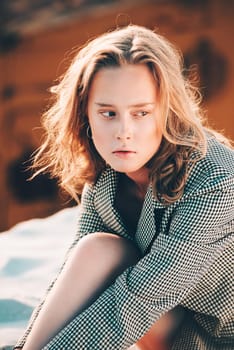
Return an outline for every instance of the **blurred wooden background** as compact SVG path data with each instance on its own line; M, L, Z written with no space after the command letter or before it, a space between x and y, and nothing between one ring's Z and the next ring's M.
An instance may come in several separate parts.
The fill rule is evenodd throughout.
M6 230L17 222L31 218L47 216L64 207L75 203L69 203L67 198L58 191L56 183L44 176L28 183L24 162L28 160L32 151L40 144L40 118L48 103L49 94L48 89L69 65L72 49L83 44L89 39L107 30L129 23L144 25L152 29L156 28L184 52L186 67L196 64L200 77L200 84L204 97L203 105L207 112L209 123L234 140L233 113L233 97L234 75L233 17L234 1L209 0L133 1L84 1L42 1L32 2L28 0L12 1L1 0L0 9L1 14L0 29L0 179L0 231Z

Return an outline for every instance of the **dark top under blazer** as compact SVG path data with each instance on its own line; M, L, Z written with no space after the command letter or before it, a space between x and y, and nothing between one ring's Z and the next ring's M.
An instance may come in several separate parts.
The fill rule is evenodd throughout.
M233 243L234 191L233 180L234 162L233 151L218 143L212 136L208 141L208 154L194 166L189 176L182 198L167 207L155 200L150 184L145 198L135 237L131 237L114 207L114 202L119 174L109 168L102 173L95 185L86 187L83 191L77 238L73 245L84 235L99 231L110 232L135 240L143 254L143 258L133 267L128 268L89 308L75 318L43 349L58 350L119 350L126 349L140 338L161 315L178 305L182 305L189 314L173 344L172 350L230 350L234 348L234 329L233 308L234 302L233 279ZM21 347L43 302L35 311L28 330L17 345Z

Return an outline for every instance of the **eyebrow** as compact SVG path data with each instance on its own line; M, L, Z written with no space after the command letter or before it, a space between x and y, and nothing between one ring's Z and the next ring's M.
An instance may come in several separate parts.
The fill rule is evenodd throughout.
M153 106L156 104L152 102L141 102L143 103L132 104L134 105L129 105L128 108L137 107ZM100 102L95 102L95 104L101 107L114 107L114 105Z

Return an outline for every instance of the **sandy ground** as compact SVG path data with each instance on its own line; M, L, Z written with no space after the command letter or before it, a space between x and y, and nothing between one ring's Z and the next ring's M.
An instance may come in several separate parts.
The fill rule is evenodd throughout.
M78 212L78 208L74 207L65 209L45 219L35 219L23 222L18 224L8 231L0 234L0 330L0 349L8 350L17 340L22 334L27 324L33 309L43 295L49 283L53 279L62 263L66 252L72 241L75 235Z

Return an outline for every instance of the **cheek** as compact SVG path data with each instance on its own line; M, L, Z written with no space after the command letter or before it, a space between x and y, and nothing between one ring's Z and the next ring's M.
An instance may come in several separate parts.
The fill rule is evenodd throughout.
M92 137L93 141L97 140L101 138L103 133L102 130L102 129L99 124L100 123L98 123L94 120L91 118L90 120L89 118L90 129L91 127Z
M97 144L105 143L106 137L106 135L105 130L99 129L97 128L96 127L92 133L92 136L94 143L99 143Z
M152 142L152 146L155 148L156 152L159 147L161 143L162 139L162 132L160 127L154 128L156 127L152 127L151 129L151 133L149 137L149 140L153 141Z
M158 139L157 140L162 138L162 132L161 127L157 124L156 126L155 123L150 123L152 124L147 125L147 128L142 128L141 130L141 134L143 129L144 131L145 129L146 133L151 140L154 139L154 140Z
M105 129L103 130L95 129L95 132L92 133L92 137L94 145L100 155L103 156L103 153L106 149L110 143L108 140L108 135L105 130Z
M156 138L159 140L160 140L161 143L162 135L162 131L161 127L158 126L155 131Z

